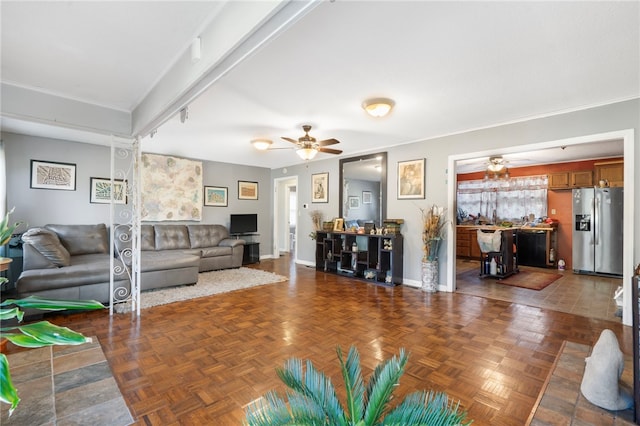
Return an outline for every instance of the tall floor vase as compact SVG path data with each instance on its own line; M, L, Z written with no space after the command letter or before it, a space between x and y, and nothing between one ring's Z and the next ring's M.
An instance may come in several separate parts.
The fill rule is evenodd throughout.
M426 292L437 292L438 288L438 263L437 259L432 261L422 261L422 290Z

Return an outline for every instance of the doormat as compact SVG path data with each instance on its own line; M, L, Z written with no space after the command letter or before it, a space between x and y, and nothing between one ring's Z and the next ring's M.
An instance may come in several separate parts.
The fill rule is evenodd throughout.
M541 290L548 286L563 276L564 275L553 273L539 272L524 270L501 280L497 280L496 282L501 284L535 290Z
M541 290L554 282L563 276L563 275L555 273L531 271L527 270L522 270L502 280L498 280L488 277L483 278L479 276L479 272L476 267L474 269L463 272L457 275L457 280L462 280L470 284L481 284L487 280L490 280L495 283L535 290Z

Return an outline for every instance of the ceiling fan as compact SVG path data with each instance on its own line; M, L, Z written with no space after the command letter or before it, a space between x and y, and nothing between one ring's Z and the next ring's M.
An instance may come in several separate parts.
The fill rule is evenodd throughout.
M318 141L315 138L309 135L309 132L313 126L307 125L303 125L302 128L306 134L297 140L283 136L282 139L297 145L296 151L301 158L305 160L309 160L315 157L318 152L333 154L341 154L343 150L339 150L330 148L325 148L325 146L341 143L334 138Z

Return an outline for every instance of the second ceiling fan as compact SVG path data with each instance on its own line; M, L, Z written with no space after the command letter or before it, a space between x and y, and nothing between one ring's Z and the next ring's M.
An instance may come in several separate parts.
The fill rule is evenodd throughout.
M341 154L343 150L339 150L330 148L326 148L326 146L341 143L334 138L318 141L315 138L309 135L309 132L313 126L307 125L301 126L306 134L296 140L288 137L282 137L282 139L297 145L296 151L300 157L306 160L312 159L318 152L333 154Z

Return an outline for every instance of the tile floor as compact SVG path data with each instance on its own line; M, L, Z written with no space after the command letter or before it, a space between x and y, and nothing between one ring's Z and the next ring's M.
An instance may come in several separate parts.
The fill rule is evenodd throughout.
M461 279L457 279L457 292L527 305L580 315L586 317L621 322L621 318L616 315L618 308L613 297L617 288L622 285L622 279L575 274L571 271L558 271L554 269L547 269L551 273L560 273L564 276L542 290L530 290L497 283L495 279L483 278L480 285L477 280L470 282ZM457 259L457 275L474 268L480 271L480 262L475 260ZM543 268L520 267L521 270L527 269L547 271Z
M550 376L538 405L529 424L533 426L549 426L570 425L593 426L628 426L633 425L634 410L614 411L605 410L590 403L580 392L580 387L585 366L584 359L590 355L591 346L566 341ZM633 370L631 356L625 356L625 367L621 379L622 384L630 390L633 384Z
M19 405L12 415L8 417L8 405L1 403L0 424L37 426L44 425L85 425L122 426L133 423L133 419L114 378L98 340L94 337L93 342L75 346L58 346L33 349L10 354L8 358L11 369L11 374L21 400Z

